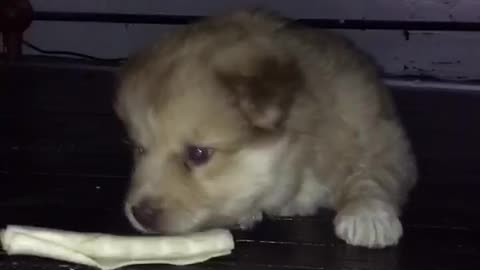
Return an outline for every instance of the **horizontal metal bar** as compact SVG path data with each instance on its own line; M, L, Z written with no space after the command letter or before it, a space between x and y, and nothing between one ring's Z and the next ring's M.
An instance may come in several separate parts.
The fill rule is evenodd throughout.
M307 18L297 20L297 21L310 26L319 28L342 29L355 29L364 30L368 29L387 30L407 30L430 31L480 31L480 22L435 21L400 21L378 20L370 20L366 19L358 20L320 19ZM34 13L34 20L45 21L66 21L89 22L112 23L147 24L157 24L180 25L187 24L202 18L202 16L176 15L154 14L132 14L110 13L65 12L47 12L39 11Z

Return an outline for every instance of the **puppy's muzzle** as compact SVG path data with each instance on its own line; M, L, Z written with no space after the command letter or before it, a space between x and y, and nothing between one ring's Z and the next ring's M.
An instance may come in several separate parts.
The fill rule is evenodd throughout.
M162 218L162 210L154 207L152 203L148 200L144 200L132 205L133 204L125 203L125 209L126 215L133 227L138 230L142 232L158 232L162 230L159 227L160 221Z

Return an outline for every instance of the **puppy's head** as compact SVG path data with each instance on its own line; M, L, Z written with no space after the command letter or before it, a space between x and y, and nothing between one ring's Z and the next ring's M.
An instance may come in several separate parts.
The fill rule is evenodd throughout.
M275 185L278 161L285 153L288 143L282 126L287 116L296 90L301 87L301 77L296 63L266 43L252 38L247 35L230 42L220 33L197 33L173 41L143 54L131 62L123 75L115 106L117 113L126 126L131 140L135 145L135 166L129 191L125 205L126 213L134 227L142 231L171 234L203 229L211 227L236 225L261 211L261 201Z

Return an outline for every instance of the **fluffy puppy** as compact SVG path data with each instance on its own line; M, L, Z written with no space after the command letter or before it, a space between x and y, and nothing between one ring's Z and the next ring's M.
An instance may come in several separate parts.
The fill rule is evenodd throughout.
M298 26L285 19L258 11L240 11L198 22L170 35L157 44L141 52L127 64L122 75L115 108L136 147L135 166L125 207L126 213L134 227L142 231L169 234L183 233L213 227L238 225L245 228L260 220L263 214L286 216L314 214L320 206L337 210L334 222L336 235L350 244L369 247L383 247L396 244L403 233L399 219L400 209L416 179L416 166L405 133L400 124L388 93L371 61L345 40L331 33Z

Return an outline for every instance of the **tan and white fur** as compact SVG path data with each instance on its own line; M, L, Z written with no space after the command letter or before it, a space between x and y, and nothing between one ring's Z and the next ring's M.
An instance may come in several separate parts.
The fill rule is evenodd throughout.
M336 235L350 244L369 247L383 247L397 244L402 234L402 226L399 217L401 208L416 180L416 166L407 137L399 121L387 90L370 60L347 41L330 32L310 29L262 11L239 11L192 24L167 36L157 44L141 52L127 64L121 77L115 108L120 118L126 125L130 138L140 151L135 154L135 166L125 207L127 215L135 227L143 232L182 233L218 226L239 226L246 228L261 220L263 214L284 216L313 215L320 206L337 210L334 222ZM208 163L190 167L185 148L190 145L209 147ZM132 209L147 218L140 222Z

